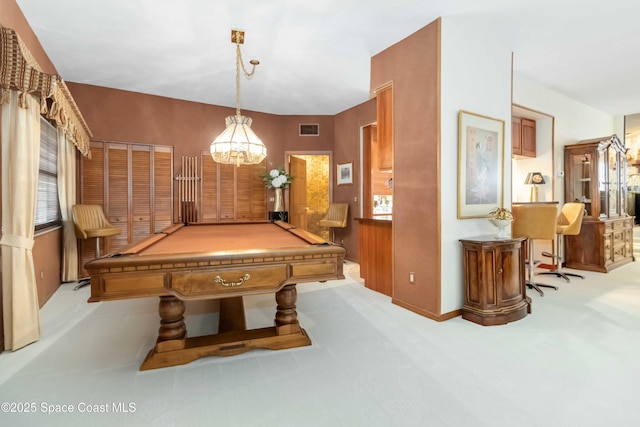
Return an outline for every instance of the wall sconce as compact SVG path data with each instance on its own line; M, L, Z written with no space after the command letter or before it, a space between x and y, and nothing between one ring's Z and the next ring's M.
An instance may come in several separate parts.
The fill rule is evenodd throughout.
M538 189L537 184L545 184L544 178L540 172L533 172L528 174L525 181L525 185L532 185L530 196L530 202L538 202Z

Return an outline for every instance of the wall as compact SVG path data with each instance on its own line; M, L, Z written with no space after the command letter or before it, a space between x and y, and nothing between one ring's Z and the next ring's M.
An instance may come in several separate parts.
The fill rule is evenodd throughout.
M371 91L390 83L393 85L393 174L394 178L393 199L393 302L428 317L440 320L440 222L441 207L440 198L440 148L439 69L441 20L437 20L371 58ZM415 284L409 283L409 272L415 273Z
M504 121L504 196L503 205L509 207L511 202L511 50L505 43L509 41L491 37L485 23L462 16L442 19L441 119L442 207L442 242L441 246L442 272L441 314L461 309L463 302L462 251L459 238L495 233L496 229L485 218L469 219L457 219L458 145L458 111L464 110Z
M582 140L606 136L615 133L622 136L624 132L618 129L619 123L613 116L564 96L546 88L519 73L513 73L513 103L554 116L554 162L553 171L555 175L554 184L554 191L555 199L564 202L564 179L558 176L558 172L564 170L564 146L568 144L574 144ZM518 59L517 55L514 55L514 64Z
M185 156L198 156L201 150L208 150L210 144L224 129L226 116L235 114L235 109L133 92L68 82L69 89L93 133L95 139L123 142L131 142L174 146L174 174L179 174L180 157ZM281 116L242 110L242 114L253 119L252 128L260 137L267 147L267 169L285 167L284 151L289 147L294 146L298 149L319 150L330 150L333 144L333 118L329 116ZM323 131L319 137L298 137L298 123L302 120L306 122L319 123ZM271 204L267 210L273 210Z
M61 269L61 259L60 255L62 248L62 228L58 228L54 230L40 235L35 238L33 249L34 268L37 285L38 300L41 308L60 286L62 274Z
M359 257L358 248L359 244L358 237L358 223L353 219L361 216L360 207L360 191L361 185L360 166L360 150L361 128L376 121L376 109L375 98L335 115L335 140L333 150L333 157L332 174L336 172L336 164L353 162L353 184L337 186L335 178L333 182L333 202L349 203L349 218L345 229L335 229L335 241L343 241L347 252L346 258L358 263Z

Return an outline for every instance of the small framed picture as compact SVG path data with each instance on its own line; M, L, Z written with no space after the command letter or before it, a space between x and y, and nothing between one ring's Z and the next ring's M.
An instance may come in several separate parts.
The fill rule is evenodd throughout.
M341 163L337 164L337 185L353 184L353 166L352 161L348 163Z

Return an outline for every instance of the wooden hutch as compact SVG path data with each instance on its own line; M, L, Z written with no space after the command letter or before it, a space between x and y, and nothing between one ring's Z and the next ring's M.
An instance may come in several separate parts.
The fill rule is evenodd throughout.
M576 144L565 146L564 160L565 164L565 200L585 203L585 212L580 235L565 237L565 255L566 267L593 271L606 272L633 261L633 232L634 218L627 213L627 187L626 183L627 173L626 149L617 136L613 136L586 140Z

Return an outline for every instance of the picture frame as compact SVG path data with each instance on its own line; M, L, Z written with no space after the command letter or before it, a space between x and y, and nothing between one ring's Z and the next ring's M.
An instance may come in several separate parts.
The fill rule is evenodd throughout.
M344 185L353 184L353 162L347 163L337 163L337 185Z
M458 218L478 218L489 217L489 212L496 208L503 207L504 193L504 134L505 122L502 120L465 111L459 110L458 120Z

